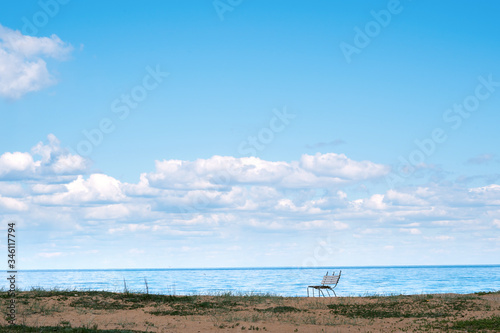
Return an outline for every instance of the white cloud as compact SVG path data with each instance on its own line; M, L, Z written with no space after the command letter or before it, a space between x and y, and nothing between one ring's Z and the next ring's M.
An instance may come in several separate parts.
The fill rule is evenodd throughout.
M496 184L491 184L491 185L475 188L473 188L469 191L473 192L478 193L483 193L493 191L499 193L500 193L500 185Z
M446 235L442 235L440 236L436 236L435 239L441 241L448 241L456 239L454 238L456 237Z
M385 196L381 194L376 194L372 196L364 202L365 206L370 209L383 210L387 208L387 206L384 202L384 198Z
M267 161L254 157L245 157L239 158L223 156L214 156L208 159L200 159L193 161L170 160L156 161L156 171L143 176L152 187L171 189L221 189L234 185L271 185L275 187L294 188L327 187L336 186L356 181L380 177L388 172L388 167L367 161L357 162L349 159L344 155L331 154L319 154L313 155L303 155L300 161L289 162L277 162Z
M345 199L347 198L347 194L344 192L340 190L336 192L338 193L337 194L339 198L340 199Z
M171 224L189 226L207 226L214 227L219 226L225 224L234 223L236 218L235 218L234 214L215 213L205 214L200 213L196 214L190 218L181 219L172 221L167 221L157 222L161 224L159 224L154 227L160 227L165 224Z
M36 146L32 148L32 154L35 156L40 156L42 160L38 161L39 169L39 173L54 175L72 175L85 172L88 167L88 161L79 155L72 155L65 149L60 146L60 141L52 134L48 134L48 144L44 144L43 142L39 142Z
M115 233L131 232L146 231L151 230L152 227L147 225L139 224L131 223L133 224L129 224L116 228L111 228L107 231L112 234Z
M72 174L79 171L86 169L86 160L82 157L78 155L65 155L63 156L58 156L54 163L53 163L51 167L52 171L56 174Z
M400 232L406 233L410 233L412 235L417 235L421 234L421 231L419 229L415 228L402 228L401 227Z
M476 188L472 188L471 187L470 192L480 194L487 194L491 193L497 195L497 196L500 195L500 185L496 184L489 184L491 185Z
M72 46L65 43L55 34L50 37L35 37L22 35L20 31L15 31L0 25L0 95L12 99L17 99L29 92L37 91L53 84L57 81L54 78L49 72L44 58L53 58L59 60L65 60L73 50Z
M193 161L170 160L159 162L153 172L143 173L137 183L126 183L103 173L86 174L87 162L80 162L63 149L55 136L50 136L46 142L37 144L29 153L6 153L0 156L0 211L4 218L22 221L24 228L62 230L67 234L55 237L53 242L76 235L82 238L81 246L96 234L116 240L120 236L141 233L141 237L152 237L180 242L192 236L205 245L210 241L226 248L228 240L241 242L245 237L257 234L263 239L269 235L285 236L294 239L319 234L335 233L340 249L359 236L378 250L396 243L398 251L408 244L420 242L424 239L434 242L452 241L457 233L476 232L474 239L492 237L487 231L500 226L498 205L493 204L500 199L500 186L496 184L471 189L457 185L431 185L376 192L379 186L360 191L359 186L365 173L351 173L351 179L328 175L320 169L323 162L309 165L310 171L303 168L300 161L284 162L273 162L255 158L215 157ZM437 229L442 236L434 236ZM246 252L250 246L242 245ZM61 164L61 159L70 161ZM314 171L314 164L319 170Z
M137 196L142 197L153 197L160 196L163 190L158 189L150 186L148 178L147 179L147 174L144 173L140 175L140 180L138 184L123 184L123 189L124 193L128 195L133 197Z
M324 154L317 153L313 156L309 155L303 155L300 161L301 167L317 175L332 177L337 177L346 180L360 180L374 178L384 176L390 171L388 166L374 163L370 161L362 161L360 162L349 159L343 154L328 153Z
M22 196L25 192L21 184L16 183L4 182L0 182L0 195L17 197Z
M189 161L172 160L156 161L156 172L145 175L149 182L153 187L180 189L220 189L236 183L245 184L254 184L279 183L283 177L291 172L290 167L286 162L272 162L266 161L253 157L247 157L239 158L223 156L214 156L208 159L199 159L193 162Z
M59 177L78 174L85 173L89 166L89 161L78 155L72 155L65 149L60 146L60 141L52 134L48 134L48 144L40 142L31 149L31 153L25 152L6 152L0 156L0 181L5 180L15 180L32 179L47 176L55 176Z
M15 179L27 177L31 177L34 173L35 168L35 164L32 157L29 153L13 152L15 153L6 152L0 156L0 179Z
M249 219L248 224L254 228L261 229L277 230L281 230L285 228L285 226L281 223L279 223L275 221L260 221L256 219Z
M402 205L413 206L411 205L420 206L428 205L428 202L425 201L420 198L418 198L413 194L404 193L396 191L392 189L387 192L387 197L386 195L387 200L393 203L393 204Z
M296 206L296 205L292 200L287 198L284 198L279 200L277 204L274 208L277 212L278 211L297 213L299 212L303 213L316 214L321 213L321 209L316 207L314 207L308 204L306 204L302 206Z
M12 198L0 196L0 208L2 208L8 211L25 211L29 208L28 207L25 203L20 200Z
M66 192L67 189L65 185L61 184L44 184L38 183L31 186L32 193L37 194L50 194L60 192Z
M326 194L320 198L316 199L310 200L310 202L313 206L324 209L331 209L343 207L347 207L349 205L349 201L347 199L347 194L340 190L333 194Z
M41 195L34 198L34 201L40 204L57 205L79 204L97 202L103 203L112 202L118 202L125 199L126 197L121 190L121 182L120 182L112 177L102 174L91 174L88 179L84 179L82 175L79 175L77 179L65 185L67 191L46 195Z
M99 220L112 219L122 219L128 217L130 213L130 211L126 205L120 204L113 205L105 205L97 207L91 207L86 209L85 219L95 219Z

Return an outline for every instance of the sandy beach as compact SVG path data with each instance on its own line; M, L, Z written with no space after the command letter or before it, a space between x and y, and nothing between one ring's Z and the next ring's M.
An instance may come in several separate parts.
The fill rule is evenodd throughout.
M459 332L500 331L500 292L462 295L453 294L346 297L319 298L221 294L216 296L174 296L93 291L84 292L72 291L52 291L35 290L27 292L21 292L16 295L16 324L21 326L10 326L3 315L1 330L7 332L37 332L48 331L79 332L232 332L253 331L276 332L390 332L413 331L455 331ZM10 300L7 293L2 292L2 305L6 310Z

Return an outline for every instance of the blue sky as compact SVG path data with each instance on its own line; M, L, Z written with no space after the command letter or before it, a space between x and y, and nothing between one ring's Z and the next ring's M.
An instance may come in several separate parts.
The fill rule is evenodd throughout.
M473 264L498 264L500 237L499 121L500 89L498 4L492 1L459 4L449 1L353 1L183 1L113 2L44 0L28 2L4 1L0 15L0 216L4 225L12 219L19 223L19 252L22 268L102 268Z

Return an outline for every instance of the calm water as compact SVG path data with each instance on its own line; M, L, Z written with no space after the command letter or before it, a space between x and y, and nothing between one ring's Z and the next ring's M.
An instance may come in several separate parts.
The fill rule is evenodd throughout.
M494 266L436 266L414 267L356 267L324 268L249 268L227 269L139 269L117 270L31 270L19 271L17 284L19 289L26 290L33 287L86 290L124 291L124 278L129 291L145 292L144 278L148 279L149 293L184 295L214 293L231 291L237 293L270 293L286 296L305 296L307 285L318 284L325 273L342 270L342 275L336 290L338 296L349 296L383 294L459 293L469 293L481 291L500 291L500 265Z

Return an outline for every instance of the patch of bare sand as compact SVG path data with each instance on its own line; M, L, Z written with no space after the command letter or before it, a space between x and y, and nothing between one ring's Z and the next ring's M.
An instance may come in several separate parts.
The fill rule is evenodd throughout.
M197 296L189 297L155 296L151 299L140 296L106 293L67 293L53 296L33 294L26 292L18 296L17 323L32 327L53 326L63 326L126 330L149 332L238 332L247 331L280 332L384 332L417 331L427 329L441 330L450 327L454 322L472 319L490 318L494 316L500 316L500 294L474 295L434 295L371 297L347 297L319 298L295 297L291 298L273 297L217 296ZM7 325L6 321L2 317L2 325ZM7 299L3 298L4 307Z

